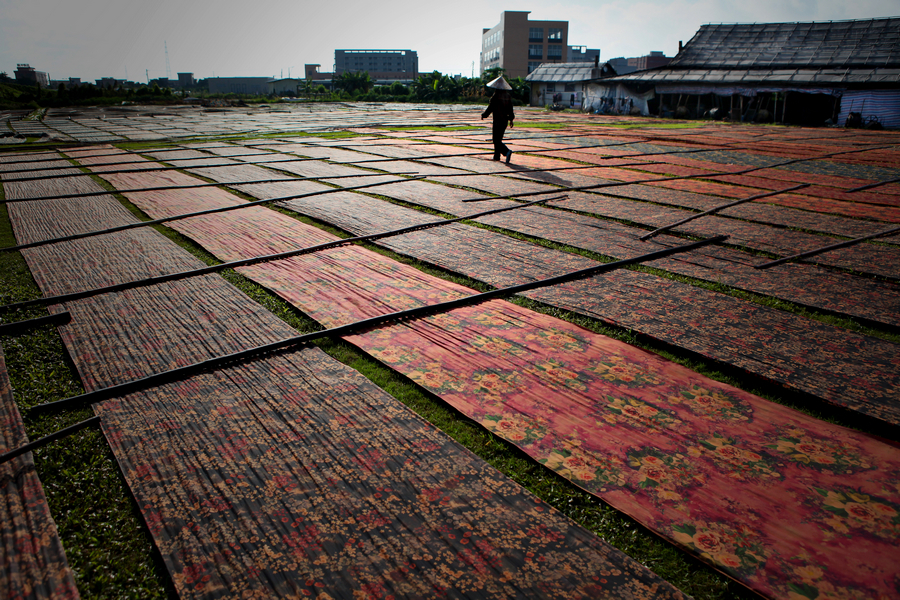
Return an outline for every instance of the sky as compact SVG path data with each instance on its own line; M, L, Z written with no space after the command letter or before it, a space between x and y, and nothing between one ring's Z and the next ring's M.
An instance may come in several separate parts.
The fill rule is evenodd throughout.
M447 2L407 0L0 0L0 69L12 77L18 63L26 63L58 80L76 76L87 82L106 76L142 82L167 75L166 50L172 79L180 72L193 72L195 78L249 76L302 77L305 63L319 63L323 72L333 71L334 49L406 49L418 52L419 71L469 76L478 74L482 29L497 26L503 10L530 11L529 19L569 21L569 44L601 49L601 59L641 56L657 50L674 57L680 40L686 43L703 23L820 21L885 17L900 15L898 0L544 0L534 4L489 0L454 0Z

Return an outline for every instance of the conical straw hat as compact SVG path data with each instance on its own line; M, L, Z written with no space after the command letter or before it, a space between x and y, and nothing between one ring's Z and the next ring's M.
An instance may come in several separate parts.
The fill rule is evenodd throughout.
M504 76L499 76L487 84L487 87L496 89L507 90L512 90L512 88L508 82L502 77Z

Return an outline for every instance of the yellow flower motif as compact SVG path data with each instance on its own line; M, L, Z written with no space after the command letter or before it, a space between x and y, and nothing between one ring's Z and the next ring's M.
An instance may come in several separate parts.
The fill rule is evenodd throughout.
M829 491L824 500L824 504L831 507L839 509L843 509L845 505L846 497L842 494L833 491Z
M674 501L681 500L682 496L674 491L668 490L659 490L658 497L663 500L669 500Z
M671 535L673 539L677 542L687 546L692 543L693 537L689 534L682 532L677 531L673 531Z
M479 323L488 326L502 326L509 324L506 320L501 318L494 313L481 313L474 317L474 320ZM531 339L532 335L529 335L527 339Z
M836 532L840 533L845 534L849 532L849 528L845 525L843 521L836 517L830 517L832 518L823 519L825 523L833 528Z
M822 577L823 573L822 569L811 565L803 565L805 566L798 567L794 569L794 573L804 581L810 583Z
M790 453L794 452L795 447L794 443L784 439L779 439L776 448L778 452L785 453Z
M854 502L859 503L866 503L870 501L870 496L863 494L859 494L851 492L848 495Z

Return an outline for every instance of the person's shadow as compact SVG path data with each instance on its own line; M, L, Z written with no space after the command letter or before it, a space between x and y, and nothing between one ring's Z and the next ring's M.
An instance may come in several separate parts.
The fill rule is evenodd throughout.
M553 172L526 172L534 169L525 165L518 165L513 163L507 165L511 172L521 172L520 177L557 185L566 186L571 185L559 177Z

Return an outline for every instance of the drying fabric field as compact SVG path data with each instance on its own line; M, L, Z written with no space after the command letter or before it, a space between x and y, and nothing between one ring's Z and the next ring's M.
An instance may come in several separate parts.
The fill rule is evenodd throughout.
M4 113L5 127L30 136L28 144L0 149L3 323L21 323L0 330L0 452L79 423L77 431L3 463L1 586L10 597L345 597L889 598L900 594L900 136L890 131L795 128L552 113L522 109L507 137L512 163L496 162L479 111L462 106L316 104L282 108L52 111L37 123Z

